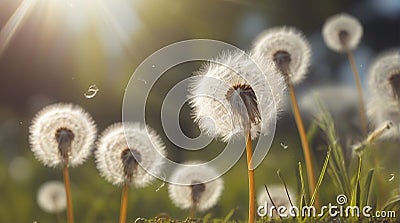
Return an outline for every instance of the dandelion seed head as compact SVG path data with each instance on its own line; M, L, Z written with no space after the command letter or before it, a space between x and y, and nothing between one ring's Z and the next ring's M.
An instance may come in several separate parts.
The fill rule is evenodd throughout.
M390 51L382 54L377 57L372 63L368 71L368 82L371 93L375 95L383 101L390 104L395 105L399 104L400 88L400 51Z
M71 104L58 103L46 107L39 111L33 120L29 130L30 134L29 138L31 149L38 160L46 166L53 167L61 166L66 163L70 166L74 167L83 163L90 155L96 138L97 130L94 122L91 116L79 106Z
M41 185L37 193L37 202L40 208L44 211L50 213L57 213L62 211L66 209L66 204L67 204L65 188L63 183L58 181L49 181Z
M367 107L367 113L369 118L375 127L378 127L384 123L389 122L393 122L393 128L392 128L384 133L381 138L397 138L400 134L400 105L399 101L400 85L400 52L398 51L388 51L378 56L371 64L368 70L368 86L370 91L370 95Z
M188 209L194 207L200 211L205 211L216 205L222 193L223 189L223 180L220 178L207 182L204 181L211 178L210 177L216 175L216 169L206 165L202 165L195 168L191 168L184 166L177 168L171 176L172 182L182 182L182 185L169 184L168 189L169 196L173 203L178 207L182 209ZM184 163L187 165L195 165L201 162L196 161Z
M292 84L298 84L304 79L311 63L311 48L303 33L298 29L291 27L275 27L267 30L260 34L254 41L252 51L256 57L265 57L269 61L273 62L287 81L291 81Z
M276 208L278 208L281 206L286 207L287 211L284 213L288 214L288 211L291 206L289 199L284 186L282 185L267 185L268 190L271 197L274 203ZM265 187L264 187L259 190L259 192L257 198L257 204L260 206L264 206L264 208L267 208L263 205L267 204L268 212L270 209L272 205L273 207L273 205L265 189ZM296 203L296 196L292 188L287 188L288 190L289 196L294 206ZM273 214L272 212L272 216L277 216L277 214L275 210Z
M275 119L278 111L280 111L281 102L285 88L284 82L278 71L273 64L261 59L264 64L270 64L262 69L258 67L254 60L242 51L237 51L233 52L227 52L216 58L214 62L208 62L197 72L195 78L190 87L190 104L193 109L193 115L201 130L205 132L212 137L220 137L224 141L228 141L232 136L242 135L245 130L250 126L252 138L257 137L260 133L265 134L269 134L271 124Z
M363 30L362 26L358 20L358 19L350 15L345 13L340 13L342 14L337 14L332 16L327 19L323 27L322 31L322 35L325 42L328 47L334 51L339 52L346 52L347 50L351 50L355 49L358 45L360 41L363 34Z
M163 164L162 156L166 156L165 146L163 144L160 137L150 127L136 123L116 123L104 130L99 139L95 153L96 165L99 172L107 181L115 185L122 185L127 183L136 187L144 187L154 180L154 177L147 172L148 171L152 173L159 173ZM132 143L129 148L127 140Z
M238 119L242 117L246 118L244 120L252 123L257 124L261 121L261 117L260 112L258 106L257 98L254 91L249 84L237 84L229 88L225 96L229 103L232 110L233 115ZM243 122L242 125L246 125ZM244 105L241 104L244 103Z

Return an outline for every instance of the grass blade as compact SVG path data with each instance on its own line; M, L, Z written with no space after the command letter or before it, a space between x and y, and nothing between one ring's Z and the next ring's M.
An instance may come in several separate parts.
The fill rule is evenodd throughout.
M225 217L223 220L223 223L227 223L232 217L236 210L237 209L232 209Z
M330 157L331 149L331 147L329 147L329 149L327 153L327 155L324 162L323 167L320 174L319 179L318 179L316 187L311 199L310 204L311 205L313 205L315 201L317 194L321 184L326 172Z
M302 200L304 197L304 202L307 206L308 204L307 199L305 191L305 185L303 175L302 166L300 161L298 164L300 178L301 186L302 195L301 198ZM300 205L302 209L303 200L300 204Z
M363 192L360 197L361 201L362 202L360 202L363 207L369 204L368 199L369 201L369 196L371 188L373 176L374 174L374 169L370 169L368 172L366 180L364 184L363 191Z
M353 184L353 188L351 198L350 205L352 206L356 206L358 202L356 201L358 200L357 197L359 198L359 188L360 184L359 182L361 173L362 161L361 155L358 160L358 168L357 173L352 183Z

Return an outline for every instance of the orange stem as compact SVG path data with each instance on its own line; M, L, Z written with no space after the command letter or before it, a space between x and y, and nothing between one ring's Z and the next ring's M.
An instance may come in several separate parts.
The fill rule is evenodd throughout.
M252 146L251 135L250 130L248 130L246 136L246 150L248 169L249 191L249 213L248 222L250 223L254 223L255 219L255 188L254 190L255 185L254 174L254 170L251 166L252 150Z
M292 83L288 80L288 85L290 96L292 106L295 119L300 137L304 155L305 156L305 160L309 185L310 194L313 194L315 190L316 184L316 182L314 170L309 145L306 134L303 122L300 113L296 97ZM316 206L318 206L318 196L317 194L315 201Z
M129 185L125 183L123 187L121 200L120 215L120 223L125 223L126 221L127 206L128 194Z
M74 219L73 210L71 193L70 188L70 180L68 166L69 165L65 164L63 170L64 183L65 187L67 202L67 215L68 223L74 223Z
M363 93L360 78L356 65L354 57L352 51L348 50L347 49L347 54L352 70L353 76L354 76L357 88L359 100L359 104L358 104L360 116L361 126L362 134L364 138L366 138L368 133L367 132L367 122L366 115L363 98Z

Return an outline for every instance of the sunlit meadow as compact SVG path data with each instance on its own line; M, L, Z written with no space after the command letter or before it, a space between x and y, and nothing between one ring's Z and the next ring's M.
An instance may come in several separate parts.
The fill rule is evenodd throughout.
M209 0L203 1L163 0L0 0L0 222L105 222L400 222L400 2L395 0L329 0L283 1ZM190 39L210 39L222 41L238 47L241 51L221 51L214 58L216 62L202 61L187 62L171 67L155 82L146 100L146 122L128 122L122 116L124 95L129 81L135 71L146 58L167 45ZM191 139L203 134L210 138L210 144L197 151L185 150L169 138L162 121L163 102L172 88L185 79L194 77L184 95L188 99L175 115L182 133ZM218 166L200 164L216 157L224 151L231 139L243 142L243 155L226 174L220 174ZM253 170L251 159L257 146L268 152L262 163ZM166 163L162 157L187 166L174 169L167 178L164 174ZM345 216L347 207L357 207L360 211L357 216ZM273 136L272 146L260 145L263 136ZM153 63L148 72L157 72L161 64ZM313 206L317 214L301 212ZM328 211L330 206L336 206L336 214ZM192 54L209 50L198 48Z

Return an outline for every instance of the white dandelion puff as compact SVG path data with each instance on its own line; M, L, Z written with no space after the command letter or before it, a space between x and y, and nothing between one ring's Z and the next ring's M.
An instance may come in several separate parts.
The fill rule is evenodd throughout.
M62 182L54 181L49 181L41 185L37 193L37 202L39 206L42 210L47 212L50 213L58 213L65 210L66 209L67 201L65 189L64 185Z
M292 188L287 188L288 192L288 195L287 193L284 186L280 185L267 185L267 188L269 193L271 197L271 200L269 197L265 188L265 187L261 188L259 191L257 199L257 203L259 206L263 206L263 207L268 209L266 210L265 210L268 215L273 217L278 216L276 211L273 211L273 213L268 213L271 209L271 207L275 205L275 208L272 210L276 210L280 207L285 207L286 209L285 214L289 214L288 211L289 210L291 206L296 204L296 197L295 193ZM272 198L273 204L271 201ZM289 193L289 198L288 196ZM289 199L290 196L290 201Z
M371 65L368 71L368 86L371 94L367 106L367 113L374 126L378 127L384 123L389 122L393 123L393 128L383 134L382 138L392 138L400 136L400 109L399 105L400 87L400 55L399 51L390 51L392 52L387 52L377 57Z
M400 93L400 51L390 51L382 54L375 59L368 70L368 82L371 93L375 95L380 98L387 103L390 102L390 104L397 105L399 101Z
M298 29L291 27L275 27L267 30L258 35L254 41L252 51L256 57L254 58L265 57L269 61L273 62L285 77L287 82L290 80L293 85L300 83L305 77L311 62L311 48L303 33Z
M220 178L207 182L204 182L211 177L216 175L216 170L210 166L204 165L200 165L196 168L192 168L185 166L180 167L175 170L171 177L172 182L182 182L182 185L169 184L168 189L169 196L173 203L178 207L182 209L186 209L195 208L200 211L205 211L216 205L222 193L224 187L223 184L223 180ZM201 163L196 161L194 162L188 162L184 165L196 165Z
M285 88L284 82L278 71L273 64L269 64L263 71L258 68L257 64L243 51L236 51L222 54L212 62L206 63L197 73L195 80L190 87L190 104L193 109L194 118L201 130L206 132L212 137L221 137L223 141L228 141L231 137L244 134L249 126L252 138L256 137L261 133L265 135L270 134L270 126L275 119L280 108L282 98Z
M162 156L166 156L165 146L156 132L149 127L138 123L118 123L112 125L105 130L102 133L97 144L97 149L95 152L96 166L101 175L109 182L115 185L122 185L126 184L133 185L136 187L144 187L155 178L147 172L156 173L160 173L163 162ZM130 148L127 143L127 140L133 143Z
M323 38L327 46L334 51L339 52L344 52L355 49L358 45L363 34L363 30L362 26L358 20L358 19L348 14L343 13L337 14L332 16L327 19L323 27L322 32Z
M275 27L267 30L259 35L254 42L252 50L256 56L257 60L265 59L275 64L284 78L288 88L293 111L300 136L306 161L307 173L309 180L310 191L314 191L315 185L315 179L312 162L311 161L309 145L305 135L304 125L301 117L294 89L294 85L299 84L305 77L311 62L310 63L311 53L311 48L303 33L298 29L290 27Z
M29 138L31 149L38 160L46 166L53 167L63 166L65 164L74 167L81 164L90 156L93 145L96 138L97 130L94 122L91 116L79 106L71 104L58 103L43 108L35 117L29 130L30 134Z

